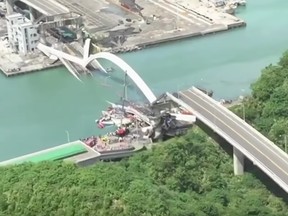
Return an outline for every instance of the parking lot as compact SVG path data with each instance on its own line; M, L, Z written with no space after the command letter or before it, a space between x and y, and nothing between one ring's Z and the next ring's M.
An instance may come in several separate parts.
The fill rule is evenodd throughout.
M79 2L79 0L56 0L68 8L72 11L83 15L87 29L92 33L103 30L110 29L118 25L119 20L125 18L135 18L135 15L124 10L121 6L111 2L103 0L87 0Z

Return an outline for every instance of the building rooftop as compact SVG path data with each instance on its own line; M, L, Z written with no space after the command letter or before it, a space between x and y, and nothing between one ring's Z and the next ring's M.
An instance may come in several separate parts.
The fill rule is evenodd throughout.
M69 9L58 2L53 0L20 0L24 3L34 8L38 11L47 16L54 16L60 14L68 13L69 11Z
M6 18L13 18L22 17L23 15L19 13L14 13L6 16L8 17Z
M82 142L80 141L76 141L69 143L65 144L55 147L29 154L9 160L1 162L0 165L1 166L16 164L19 164L25 162L35 162L48 161L52 161L64 159L88 152L87 146Z

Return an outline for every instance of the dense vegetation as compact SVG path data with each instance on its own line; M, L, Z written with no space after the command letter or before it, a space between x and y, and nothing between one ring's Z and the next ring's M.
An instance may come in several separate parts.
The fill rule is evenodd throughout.
M194 130L192 134L166 142L150 151L143 152L127 160L111 163L99 163L94 166L79 169L75 165L58 162L47 162L36 164L24 164L16 166L1 168L0 187L0 215L11 216L56 216L118 215L129 215L133 216L150 215L162 216L166 215L177 216L241 216L245 215L274 216L282 216L287 215L288 210L287 206L281 199L276 197L266 190L262 183L250 174L237 177L233 176L232 161L230 157L200 131Z
M234 108L234 110L238 115L242 117L243 113L243 108L245 108L245 112L246 120L266 136L268 137L282 148L285 149L285 141L288 146L288 52L285 52L277 65L270 65L265 68L262 72L260 77L252 86L252 93L250 97L245 98L243 105L238 105L240 106Z
M120 162L101 163L85 168L79 168L72 164L57 162L45 162L37 164L26 164L0 168L0 215L7 216L99 216L103 215L122 216L150 216L154 215L159 216L169 215L174 216L247 216L283 216L288 215L288 206L282 199L277 197L267 190L260 180L255 178L253 172L240 176L234 176L232 168L232 158L200 130L196 128L188 135L165 142L152 149ZM288 134L287 130L288 106L288 54L285 54L277 66L271 65L264 69L261 77L252 87L252 96L244 100L246 119L252 123L264 133L280 144L283 136ZM242 106L235 107L235 111L242 115Z

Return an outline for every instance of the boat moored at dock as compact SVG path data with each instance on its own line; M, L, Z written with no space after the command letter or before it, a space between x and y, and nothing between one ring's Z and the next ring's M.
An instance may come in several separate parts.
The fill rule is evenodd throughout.
M111 103L107 110L102 112L102 116L98 122L105 122L106 125L114 125L118 129L100 136L91 136L77 141L52 148L6 161L0 163L0 166L30 162L53 161L60 160L72 162L80 166L85 166L90 165L102 160L109 160L118 159L131 156L135 153L150 147L154 142L168 138L185 134L193 125L197 118L189 111L175 103L169 98L169 94L162 94L155 102L150 105L133 103L133 102L124 101L122 105Z

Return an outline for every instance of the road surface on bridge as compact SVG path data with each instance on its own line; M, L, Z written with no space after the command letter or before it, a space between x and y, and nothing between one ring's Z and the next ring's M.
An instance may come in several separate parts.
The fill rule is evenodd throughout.
M47 16L52 16L60 14L68 13L69 12L68 8L53 0L19 0L22 2L30 6L36 10Z
M196 89L192 88L179 93L182 101L191 107L194 111L198 113L203 117L209 120L214 126L216 128L223 132L245 149L248 154L242 153L247 156L249 153L252 158L247 157L257 165L256 161L261 164L266 169L261 169L281 186L288 193L288 158L286 153L274 145L261 134L249 126L241 119L230 111L220 105L203 93Z

